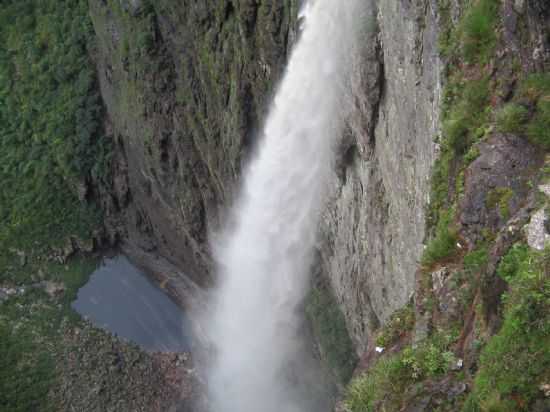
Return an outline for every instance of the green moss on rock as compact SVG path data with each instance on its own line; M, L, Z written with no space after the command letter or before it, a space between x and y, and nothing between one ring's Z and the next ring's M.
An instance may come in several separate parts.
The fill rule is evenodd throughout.
M346 383L350 379L357 362L355 351L347 330L344 317L339 307L331 293L326 287L320 286L313 289L309 296L307 301L306 312L313 327L313 331L319 342L322 355L326 362L337 378L340 383Z
M497 208L499 212L501 217L506 220L510 217L509 204L514 195L513 189L503 187L499 187L491 190L488 194L486 200L486 206L489 210Z

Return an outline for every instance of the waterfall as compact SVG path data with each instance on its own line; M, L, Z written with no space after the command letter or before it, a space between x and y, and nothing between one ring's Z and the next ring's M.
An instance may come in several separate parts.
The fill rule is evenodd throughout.
M309 410L308 403L297 394L297 378L289 373L291 363L296 368L296 353L300 338L300 312L298 308L307 291L311 259L328 176L332 171L333 147L341 135L347 106L345 92L351 70L350 57L354 51L363 0L309 0L300 13L304 20L299 40L291 55L286 72L273 101L256 154L245 172L242 190L234 208L234 221L215 250L219 273L219 286L215 294L212 319L208 321L209 333L215 345L215 359L208 373L209 393L213 412L302 412Z

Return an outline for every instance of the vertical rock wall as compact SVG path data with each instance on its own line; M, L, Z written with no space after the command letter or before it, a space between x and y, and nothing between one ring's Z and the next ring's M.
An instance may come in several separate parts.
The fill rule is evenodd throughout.
M90 0L90 6L97 37L96 57L102 94L107 110L106 128L116 143L112 191L102 197L112 235L141 249L164 256L204 284L211 267L207 238L229 205L243 158L249 153L275 84L281 73L293 38L298 1L253 0L194 1ZM345 314L347 326L360 354L366 347L368 334L412 297L416 264L422 251L431 166L435 157L441 95L440 64L437 51L437 2L433 0L372 1L365 16L365 48L358 54L351 98L356 107L339 150L338 165L331 183L329 204L324 214L319 246L320 266Z
M431 167L436 157L435 139L438 134L441 96L441 63L438 57L437 42L437 1L417 0L413 1L381 1L373 5L373 14L368 20L374 22L368 31L363 61L358 65L357 76L353 89L357 110L350 120L349 135L344 137L339 165L334 177L332 199L325 213L320 254L323 273L329 278L337 299L343 309L350 333L359 353L365 351L369 333L387 319L392 312L404 305L411 299L414 289L415 270L422 251L425 232L425 208L429 200Z
M274 86L284 67L288 46L294 36L293 27L298 5L296 0L221 0L196 1L180 0L90 0L90 9L97 38L95 53L102 95L107 111L106 130L116 142L112 188L101 197L112 236L143 250L166 257L204 284L211 267L207 238L209 232L217 227L223 210L230 202L243 157L250 151Z

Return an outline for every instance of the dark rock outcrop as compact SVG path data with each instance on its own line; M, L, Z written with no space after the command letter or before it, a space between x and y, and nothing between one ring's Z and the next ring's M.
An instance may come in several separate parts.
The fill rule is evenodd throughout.
M469 242L473 245L484 238L484 232L489 231L496 234L507 221L511 217L524 205L527 195L531 191L528 183L540 166L543 159L538 151L524 139L511 135L499 135L498 133L479 145L480 155L468 168L465 175L465 191L461 209L460 221L463 231Z
M103 191L101 198L106 213L110 237L163 256L182 268L198 283L207 284L212 264L206 237L218 228L223 211L230 204L242 161L252 149L260 120L265 112L274 83L281 74L292 37L297 5L294 1L170 1L109 1L91 0L90 8L97 39L95 53L102 95L107 111L106 129L115 142L111 188Z

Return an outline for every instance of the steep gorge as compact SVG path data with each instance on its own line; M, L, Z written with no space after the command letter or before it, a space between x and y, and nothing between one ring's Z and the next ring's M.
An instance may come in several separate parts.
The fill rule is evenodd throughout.
M530 215L520 199L532 193L526 185L535 178L544 160L517 137L496 135L494 125L499 110L518 93L528 75L549 70L548 6L543 1L368 0L363 47L353 56L353 91L348 97L354 106L337 151L337 164L330 179L329 198L320 224L313 293L332 303L341 314L362 369L371 366L376 337L395 324L393 314L405 307L412 308L416 318L412 331L404 330L405 341L420 342L434 331L453 325L440 319L472 317L470 309L482 300L490 335L498 330L495 315L500 312L500 294L507 288L493 275L500 260L520 235L501 241L503 227L515 216L526 224ZM231 203L242 166L253 148L270 99L296 36L298 2L253 1L183 2L107 1L91 0L91 12L98 40L96 57L102 93L107 109L106 127L116 143L113 186L102 198L112 239L121 239L129 251L141 250L167 259L200 286L211 285L213 269L208 241L215 237ZM453 264L482 247L489 249L489 268L478 298L450 311L426 309L428 299L448 308L454 292L431 284L453 278ZM426 244L440 241L440 228L448 223L454 240L461 250L448 266L449 255L427 262L433 248ZM464 129L452 129L453 117L465 103L474 112L457 119ZM464 321L461 339L472 339L469 321ZM464 143L449 142L457 132ZM329 358L321 338L321 356ZM490 209L502 204L500 215ZM426 275L434 278L427 290ZM488 288L501 291L491 297ZM518 165L525 175L513 171Z
M242 163L254 142L268 99L278 78L293 40L297 3L220 2L196 5L161 2L147 7L139 2L90 2L98 43L98 62L102 93L108 110L108 126L116 143L114 193L106 198L107 211L124 241L154 252L187 269L189 275L201 284L212 273L207 237L216 232L223 212L230 204ZM366 349L367 336L413 296L415 272L425 235L425 209L429 199L431 170L435 157L442 89L442 65L438 52L438 11L436 3L371 2L365 24L368 33L364 48L354 61L354 109L339 151L340 164L331 181L331 199L324 215L319 253L321 270L329 280L345 315L349 330L359 353ZM137 44L140 38L149 38L149 45Z
M547 0L366 0L362 42L351 56L352 87L346 103L352 107L337 145L335 167L331 171L315 249L311 292L303 305L309 322L302 327L306 338L313 331L313 354L320 357L345 398L336 410L463 411L547 411L550 407L550 248L550 5ZM243 169L256 150L271 100L299 35L301 0L71 0L69 13L50 0L35 10L33 0L18 3L8 0L0 31L8 46L0 52L0 117L5 120L0 138L16 156L6 155L0 213L10 219L0 236L0 328L7 350L21 347L30 355L52 334L60 343L58 357L77 348L84 370L103 356L115 359L105 373L121 385L93 393L96 410L118 403L121 409L164 407L176 398L180 379L169 376L179 357L154 358L104 335L68 323L70 301L94 264L83 256L116 246L151 273L174 299L194 314L206 310L207 296L218 281L211 245L217 242L234 204ZM79 372L78 383L67 378L76 365L66 364L64 407L87 404L70 390L104 378ZM67 291L52 297L34 288L44 280L66 282ZM36 369L26 368L16 382L27 382L30 375L53 377L41 359ZM133 390L111 373L136 377L137 398L121 400ZM52 327L40 317L39 304L45 304L60 328ZM51 390L44 384L39 394L23 400L35 408ZM198 346L206 342L200 317L194 319ZM118 367L117 353L143 361ZM28 363L15 350L8 366ZM0 384L11 385L11 373L6 366ZM92 353L93 339L100 339L102 351ZM52 63L67 55L64 71ZM18 392L0 401L20 403ZM33 345L19 345L33 335ZM5 296L9 288L22 296Z
M113 193L104 200L113 229L126 241L161 255L184 268L200 283L212 273L207 238L218 229L221 216L231 202L242 161L252 146L267 103L293 41L297 4L276 5L268 1L192 5L163 2L149 6L136 2L90 2L98 43L97 56L102 93L108 112L107 127L116 142ZM429 198L429 176L435 156L434 138L438 133L442 69L437 50L437 5L431 4L406 5L399 2L382 3L379 10L373 1L365 24L368 34L364 49L356 59L354 100L356 107L340 149L340 165L331 185L332 197L324 217L321 270L328 276L345 313L352 336L361 353L367 335L411 297L414 287L414 271L422 250L425 222L424 210ZM139 39L149 39L149 44L139 44Z
M97 37L97 63L102 94L108 114L106 127L115 142L113 190L102 199L113 234L138 247L162 255L182 267L200 283L207 284L212 266L207 236L218 228L225 209L231 202L243 160L253 145L260 121L265 113L271 92L284 67L288 46L292 41L297 5L295 1L276 2L232 1L189 2L101 1L92 0L89 5Z

